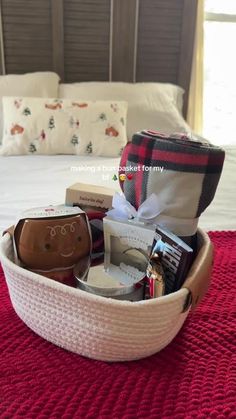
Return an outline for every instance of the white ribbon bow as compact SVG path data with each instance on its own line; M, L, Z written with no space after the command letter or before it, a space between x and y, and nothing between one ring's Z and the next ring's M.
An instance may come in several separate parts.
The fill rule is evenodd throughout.
M166 228L171 231L175 234L181 236L191 236L196 233L198 222L198 218L185 218L175 217L162 214L165 209L165 205L163 202L161 206L160 201L155 193L152 193L140 206L137 211L126 199L125 196L116 192L113 198L112 205L113 209L108 211L106 214L112 218L124 220L130 220L139 221L156 224Z
M139 221L144 221L151 222L161 213L162 209L160 205L160 201L158 199L156 194L152 193L140 206L137 211L126 199L125 196L116 192L113 198L112 205L113 209L107 212L107 215L113 218L118 218L127 220L136 218L135 219Z

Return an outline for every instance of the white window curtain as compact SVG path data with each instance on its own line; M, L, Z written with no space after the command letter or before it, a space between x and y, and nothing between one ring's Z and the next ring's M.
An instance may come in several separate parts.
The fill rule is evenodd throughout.
M195 132L202 135L215 144L221 145L232 144L236 144L235 126L236 108L236 85L235 81L236 67L236 55L234 51L234 47L236 38L236 0L198 0L198 4L195 41L190 90L189 105L187 116L187 120L189 124Z
M203 46L204 42L203 35L204 13L204 0L198 0L195 35L194 48L192 68L190 88L189 95L189 101L187 115L187 121L194 132L200 134L202 133L203 105Z
M236 67L235 41L236 39L236 0L205 0L204 39L204 80L203 113L203 135L214 143L219 145L236 144L235 126L236 108L236 85L235 81Z

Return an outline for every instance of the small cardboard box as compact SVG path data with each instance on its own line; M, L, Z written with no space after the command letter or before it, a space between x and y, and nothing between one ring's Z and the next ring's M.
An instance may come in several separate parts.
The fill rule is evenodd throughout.
M107 210L112 208L112 202L113 196L115 192L113 189L101 186L80 183L76 183L66 189L66 205L74 206L77 205L85 211L90 210L96 210L101 211L105 213Z

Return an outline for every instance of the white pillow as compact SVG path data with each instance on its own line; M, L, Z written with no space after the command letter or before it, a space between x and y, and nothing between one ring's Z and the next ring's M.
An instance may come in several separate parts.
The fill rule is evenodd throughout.
M128 102L127 129L128 138L131 139L134 133L143 129L149 129L162 131L167 133L178 132L189 132L190 128L185 121L182 115L183 94L185 90L175 85L164 83L134 83L112 82L80 82L82 83L64 84L59 85L59 98L73 98L78 97L83 100L123 100Z
M17 96L40 97L58 97L58 93L59 77L56 73L50 72L37 72L35 73L29 73L21 75L8 75L0 76L0 144L2 139L3 127L2 100L2 96Z
M127 104L124 102L117 102L99 101L95 102L65 99L66 100L37 98L4 97L3 102L4 124L4 132L2 148L0 150L1 155L46 154L75 154L82 155L87 154L110 157L119 156L123 148L127 141L126 130L126 122Z

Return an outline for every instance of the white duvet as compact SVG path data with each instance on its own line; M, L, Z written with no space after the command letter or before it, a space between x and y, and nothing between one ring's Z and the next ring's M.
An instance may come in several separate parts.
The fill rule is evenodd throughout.
M119 191L119 184L118 180L113 180L114 175L116 175L119 162L119 158L84 157L59 155L57 156L22 156L0 157L0 233L9 226L15 222L22 210L37 206L65 203L65 189L72 184L78 182L109 186ZM232 230L236 229L236 147L226 147L226 158L222 175L214 201L201 217L199 225L206 230Z

